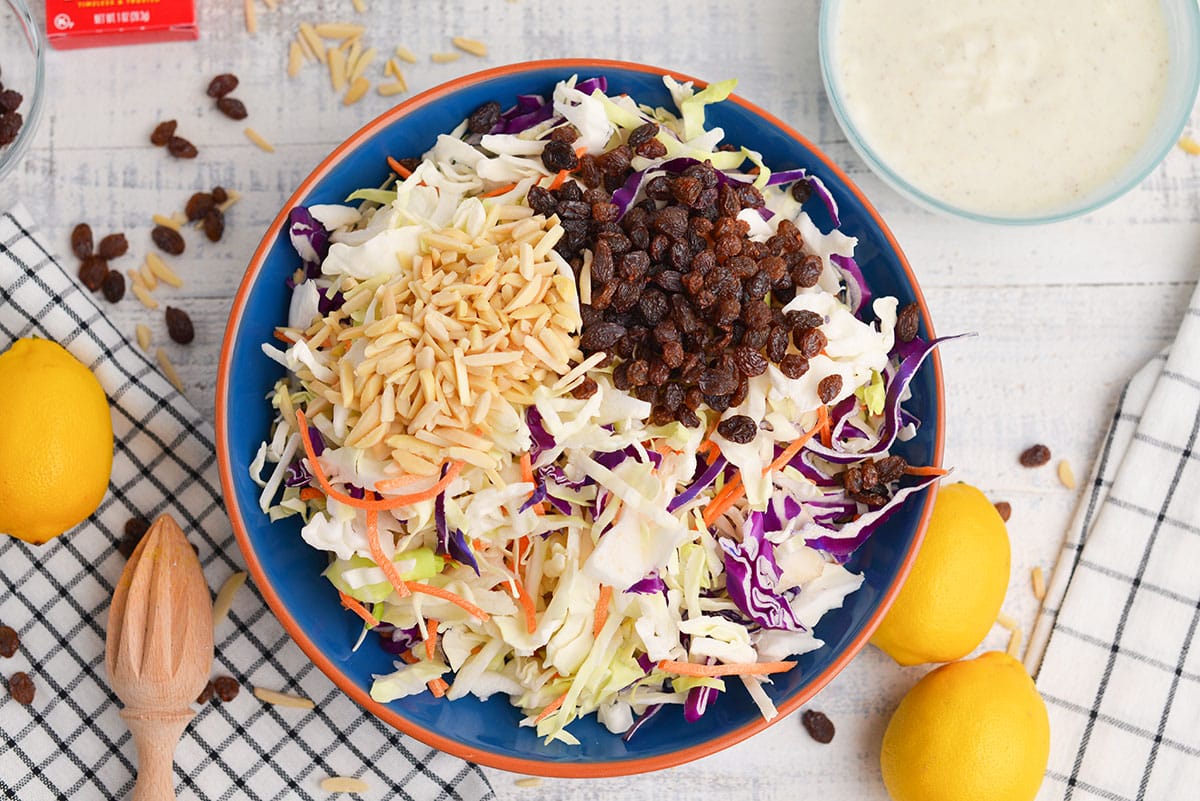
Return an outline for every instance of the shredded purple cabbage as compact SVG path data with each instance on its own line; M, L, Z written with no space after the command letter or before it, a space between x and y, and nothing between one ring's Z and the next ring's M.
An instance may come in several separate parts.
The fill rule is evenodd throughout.
M329 248L329 233L320 222L316 220L306 207L298 206L289 211L289 237L294 249L304 262L318 264L324 260Z
M666 584L658 575L653 574L636 582L625 590L626 593L643 594L657 594L666 591Z
M384 651L394 655L402 654L408 651L421 641L419 628L415 626L409 629L398 629L390 624L382 623L373 630L379 634L379 642Z
M621 737L624 742L628 742L646 723L657 715L663 708L664 704L655 704L647 707L645 711Z
M940 480L939 475L924 478L914 485L899 489L884 506L862 515L857 519L836 529L825 528L830 534L813 537L806 537L806 544L831 555L840 562L844 562L871 537L874 533L903 503L909 496L930 486Z
M706 712L711 702L716 699L719 692L715 687L697 686L690 689L684 704L684 717L687 722L693 723L699 720Z
M671 513L692 501L711 484L715 481L727 464L727 459L719 453L713 463L706 468L699 478L686 489L669 502L666 510Z
M764 536L764 513L755 511L750 513L740 544L729 538L720 538L719 542L724 552L724 563L726 571L726 591L730 598L747 617L765 628L800 631L805 629L796 619L787 598L775 590L781 573L774 557L774 545Z
M342 292L329 288L329 289L318 289L318 312L323 316L341 308L345 301L345 299Z
M314 425L308 425L309 436L315 456L319 457L324 453L326 446L323 436L319 430Z
M868 287L860 267L854 258L831 253L830 260L838 269L847 287L847 302L851 312L857 315L861 309L866 308L873 297Z
M435 524L437 532L437 547L436 551L439 555L448 556L458 562L470 566L479 576L480 570L477 561L466 540L464 533L457 528L452 530L448 526L445 509L445 491L441 491L435 499ZM443 466L441 476L445 476L448 466Z
M307 486L311 483L313 476L303 459L296 459L287 467L283 484L287 487L300 487Z

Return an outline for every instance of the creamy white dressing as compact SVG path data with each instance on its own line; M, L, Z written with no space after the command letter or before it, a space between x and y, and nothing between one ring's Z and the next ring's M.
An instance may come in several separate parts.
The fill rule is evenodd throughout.
M901 177L920 190L947 203L980 214L1007 216L1031 215L1061 209L1089 195L1127 164L1150 134L1163 99L1169 60L1166 25L1158 0L843 0L836 26L835 69L847 111L869 148Z

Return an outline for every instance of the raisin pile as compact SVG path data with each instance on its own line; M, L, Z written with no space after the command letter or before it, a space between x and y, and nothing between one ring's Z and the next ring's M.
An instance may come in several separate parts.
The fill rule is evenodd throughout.
M857 465L848 468L842 474L843 485L847 495L852 499L865 504L870 507L880 507L886 504L890 498L889 484L900 479L907 468L907 461L901 456L889 456L874 460L868 459Z
M236 120L245 119L248 115L245 105L241 101L228 95L240 84L238 78L233 73L224 73L213 77L206 91L207 95L215 100L217 109L230 118Z
M120 271L110 269L109 262L126 254L128 250L128 243L124 234L118 233L108 235L101 239L98 245L94 245L92 228L86 223L80 223L72 230L70 242L73 254L80 259L79 278L86 288L93 292L100 291L108 301L115 303L121 300L124 295L126 286L124 277Z
M23 117L17 110L23 101L23 95L15 90L6 87L0 82L0 147L10 144L15 140L23 124Z
M763 207L763 196L752 185L727 181L707 162L653 178L644 185L646 198L621 214L611 195L629 179L633 155L661 156L656 125L650 124L634 130L626 142L598 156L578 157L573 174L583 185L570 181L553 191L534 186L526 200L536 213L558 215L565 232L555 249L581 274L586 250L590 251L591 302L581 307L583 323L580 345L585 354L605 351L614 362L614 386L652 404L651 424L662 424L676 420L692 428L701 423L696 411L704 405L720 413L743 402L750 378L763 374L772 362L789 378L799 378L826 345L821 316L807 311L782 312L798 288L816 286L822 271L821 257L804 252L802 235L790 221L781 221L776 234L764 243L750 240L748 223L735 218L743 210ZM548 169L567 169L576 152L550 148L543 158ZM840 376L829 376L818 389L826 403L842 391ZM725 426L735 441L750 441L755 433L740 421Z

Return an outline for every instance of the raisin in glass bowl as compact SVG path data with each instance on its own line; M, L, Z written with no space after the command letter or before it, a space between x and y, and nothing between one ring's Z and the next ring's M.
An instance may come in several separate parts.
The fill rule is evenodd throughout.
M24 0L0 0L0 83L5 91L0 91L0 210L16 199L7 197L3 189L5 176L18 165L34 137L41 111L45 79L45 40ZM5 110L17 98L10 94L5 98L7 90L19 93L21 98L13 113L20 115L19 123Z

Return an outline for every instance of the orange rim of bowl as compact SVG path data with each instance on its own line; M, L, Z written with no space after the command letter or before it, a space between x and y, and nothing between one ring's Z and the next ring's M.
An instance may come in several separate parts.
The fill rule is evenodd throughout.
M563 778L589 778L623 776L669 768L716 753L763 730L802 706L839 674L865 646L897 596L915 561L932 511L937 485L926 495L916 534L895 578L873 615L842 653L799 692L778 705L780 715L771 721L759 719L700 744L662 755L598 763L560 763L506 756L487 751L478 751L403 718L387 706L377 702L321 652L293 618L268 581L241 520L226 443L227 433L227 393L232 351L250 290L291 208L305 196L315 183L327 176L350 151L407 113L483 80L544 69L557 69L567 71L616 69L671 77L703 87L708 83L677 72L632 62L592 59L553 59L518 63L473 73L432 88L398 105L371 121L331 152L295 190L268 229L255 252L234 298L219 360L215 417L219 471L230 519L245 561L260 591L290 636L319 668L362 707L390 725L428 745L464 759L511 772ZM775 126L805 147L845 184L870 215L898 257L921 310L931 339L934 333L926 302L905 255L879 213L847 175L810 141L781 120L734 94L727 99ZM936 424L933 465L941 466L944 446L944 389L940 358L935 350L932 361L938 414Z

